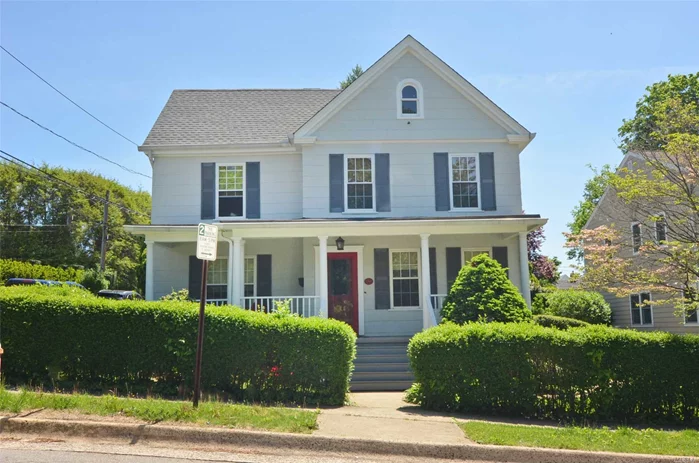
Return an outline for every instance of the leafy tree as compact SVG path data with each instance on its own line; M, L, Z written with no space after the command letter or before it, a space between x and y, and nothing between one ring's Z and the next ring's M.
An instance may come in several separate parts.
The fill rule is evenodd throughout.
M340 82L340 88L344 90L346 88L362 75L364 71L358 63L351 71L344 80Z
M142 263L143 238L131 235L122 228L124 224L149 223L151 199L147 192L135 191L116 182L90 172L70 170L46 165L40 166L43 170L78 187L81 191L47 177L37 172L24 169L10 163L0 163L0 257L25 261L36 261L53 266L70 265L80 265L86 268L94 268L99 264L102 230L103 202L95 198L104 198L108 189L110 194L106 264L108 269L114 276L113 286L125 289L138 289L142 291L143 283L139 276L139 267Z
M667 124L668 112L671 108L668 104L672 101L678 106L686 109L688 118L694 120L694 133L699 133L699 126L696 125L696 121L699 116L699 109L696 104L699 100L699 72L694 74L680 75L669 75L667 80L655 83L646 88L647 92L636 104L636 113L633 119L624 120L618 132L621 139L621 148L625 153L636 150L645 151L662 150L667 144L667 132L659 131L660 125Z
M538 291L542 287L555 285L560 277L560 272L557 270L561 263L556 257L550 258L542 254L541 250L545 237L543 228L538 228L527 235L528 256L530 271L532 278L532 289Z
M575 234L580 233L588 221L592 213L602 197L609 183L609 175L612 173L610 165L605 165L599 170L589 165L588 166L593 172L593 177L587 180L584 187L583 194L583 198L574 208L571 212L573 218L572 222L567 224L570 233ZM583 258L582 249L576 247L568 249L567 254L569 259L576 260L580 263Z
M491 322L495 321L508 322L523 321L531 318L531 314L524 299L498 262L491 258L486 253L475 257L461 269L444 302L441 312L443 319L461 324L469 322Z
M678 81L693 82L692 89L696 86L697 75L670 77L668 82L651 85L637 106L636 122L625 121L621 131L630 134L625 146L633 155L633 164L610 175L610 206L614 217L622 226L613 223L570 236L570 246L583 248L585 255L585 267L581 282L584 287L609 291L620 297L643 291L652 291L654 303L674 304L679 313L699 309L699 292L696 285L699 280L699 142L699 112L696 99L692 101L672 90ZM641 222L640 247L634 248L629 222ZM641 127L632 133L629 127ZM659 241L656 234L657 229L661 231Z

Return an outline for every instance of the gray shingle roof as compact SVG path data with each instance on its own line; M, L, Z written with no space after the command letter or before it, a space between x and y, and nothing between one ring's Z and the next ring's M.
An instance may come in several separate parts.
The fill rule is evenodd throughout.
M262 89L258 90L174 90L142 146L169 145L203 145L261 143L277 143L285 140L339 93L339 89L326 90L318 89Z

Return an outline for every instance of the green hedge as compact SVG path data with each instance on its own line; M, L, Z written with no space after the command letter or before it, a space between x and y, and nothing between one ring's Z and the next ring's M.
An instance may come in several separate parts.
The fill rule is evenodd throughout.
M562 317L572 318L594 324L598 324L611 325L611 318L612 314L611 307L600 293L580 290L569 289L536 294L532 303L532 309L535 313L552 315Z
M563 330L542 327L529 323L503 323L457 325L448 323L417 334L410 342L408 352L416 383L407 396L410 400L431 409L487 414L500 414L571 421L582 420L644 422L678 422L699 426L699 336L615 329L602 326L593 326Z
M4 285L5 281L10 278L25 278L81 282L84 271L80 269L70 268L61 268L6 259L0 259L0 285Z
M47 289L39 290L33 287L0 287L0 305L4 354L2 364L6 382L12 384L29 384L95 391L117 390L132 393L153 393L165 396L186 396L192 385L197 332L198 304L186 302L118 301L83 295L56 296ZM228 307L209 306L207 310L203 364L202 389L236 400L342 405L348 388L355 352L355 334L349 326L338 321L315 318L283 317Z
M541 326L562 329L566 329L574 327L579 327L590 326L590 324L586 322L579 320L571 318L542 314L543 315L534 315L533 322Z

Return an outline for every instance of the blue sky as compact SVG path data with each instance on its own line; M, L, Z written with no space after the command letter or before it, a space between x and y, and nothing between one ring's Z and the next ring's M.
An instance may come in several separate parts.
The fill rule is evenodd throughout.
M367 67L406 35L410 33L538 136L521 155L524 209L528 212L548 216L546 253L565 259L562 234L590 173L586 166L620 162L616 132L623 118L633 116L634 106L648 84L664 79L669 73L699 72L699 3L644 2L526 3L340 3L12 2L0 2L1 43L51 83L126 136L141 144L173 88L285 88L308 87L334 88L355 63ZM131 145L86 116L2 52L0 99L72 140L141 172L149 173L148 160ZM130 174L73 147L4 109L0 113L0 147L26 160L92 170L135 187L150 190L149 180Z

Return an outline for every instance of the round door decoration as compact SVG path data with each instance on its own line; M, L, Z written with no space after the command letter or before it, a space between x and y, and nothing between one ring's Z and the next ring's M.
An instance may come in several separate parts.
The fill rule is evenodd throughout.
M373 283L373 279L371 278L366 278L364 281L365 284L368 285L372 285Z

